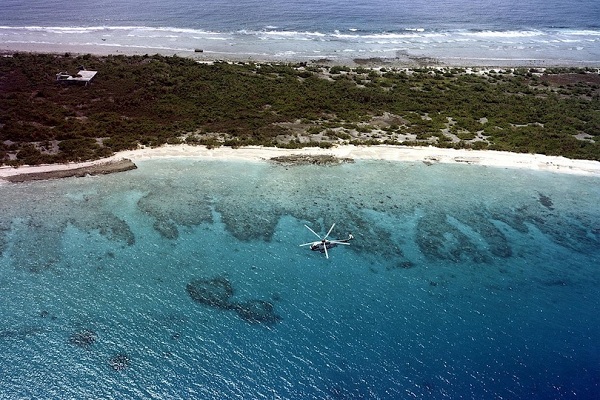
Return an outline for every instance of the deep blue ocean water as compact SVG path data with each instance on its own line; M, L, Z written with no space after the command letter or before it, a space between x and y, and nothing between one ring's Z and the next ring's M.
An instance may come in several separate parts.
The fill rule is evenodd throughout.
M0 6L0 44L6 48L27 45L36 50L44 45L53 50L61 48L83 52L116 52L120 51L146 53L162 52L194 55L195 48L204 50L203 56L215 58L241 56L261 59L302 60L328 58L334 60L376 57L407 60L426 57L447 63L512 64L581 64L594 66L600 64L600 2L593 0L562 1L558 0L541 1L486 0L478 1L450 0L433 2L424 0L381 0L359 1L337 0L275 0L247 1L181 0L170 1L104 0L80 4L62 0L47 0L40 2L21 0L4 0Z
M288 167L248 162L165 159L139 162L137 170L107 176L0 185L0 366L2 399L44 398L275 399L461 399L597 399L600 395L600 208L599 178L475 166L369 161L333 167L302 166ZM315 239L304 224L323 234L335 222L332 238L357 237L350 245L330 249L329 259L298 245ZM193 300L193 292L213 300L210 305Z

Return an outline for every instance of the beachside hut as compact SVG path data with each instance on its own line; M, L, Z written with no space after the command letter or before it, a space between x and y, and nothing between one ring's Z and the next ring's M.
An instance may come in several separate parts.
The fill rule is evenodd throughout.
M87 70L81 65L77 74L73 76L66 72L59 72L56 76L56 81L62 83L84 83L87 87L87 85L94 77L98 71Z

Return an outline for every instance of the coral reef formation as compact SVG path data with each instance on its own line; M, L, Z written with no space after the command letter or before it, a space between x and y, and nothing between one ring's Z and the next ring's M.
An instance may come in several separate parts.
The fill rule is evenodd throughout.
M123 353L119 353L115 355L109 360L109 365L116 371L121 371L125 369L129 366L130 362L130 358L125 354Z
M186 289L191 298L198 303L222 310L232 310L236 312L241 319L250 323L273 325L281 320L281 317L275 313L274 306L271 302L258 299L253 299L237 302L231 300L234 294L234 290L229 280L223 277L216 277L211 279L194 279L187 284Z
M179 238L181 227L191 227L199 225L206 222L212 222L212 215L209 201L206 197L198 192L195 187L190 188L168 183L166 186L157 188L139 199L137 205L140 210L154 220L153 228L164 238L174 240ZM171 195L176 192L176 197Z
M86 349L96 342L97 337L96 333L87 329L82 330L72 334L69 339L69 343L79 347L86 348Z
M268 325L273 325L281 320L281 317L275 313L273 304L267 301L254 299L243 302L235 303L234 309L240 318L250 323L260 323Z
M190 282L186 285L186 290L193 300L202 304L221 309L228 309L232 308L232 304L230 300L234 293L232 285L226 278L221 277L217 277L212 279L197 279Z

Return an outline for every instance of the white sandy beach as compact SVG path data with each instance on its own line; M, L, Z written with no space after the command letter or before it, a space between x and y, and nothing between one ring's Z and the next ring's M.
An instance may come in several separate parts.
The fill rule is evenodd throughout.
M273 157L298 154L317 155L330 155L358 160L381 160L403 162L446 163L457 163L502 168L526 169L551 172L593 176L600 176L600 162L585 160L573 160L562 157L483 150L460 150L429 147L385 146L339 146L329 149L316 148L290 149L259 147L244 147L236 149L225 147L209 149L204 146L174 145L167 145L157 148L141 148L136 150L120 152L109 158L88 162L52 165L12 167L0 167L0 178L16 175L78 168L126 158L134 162L159 158L176 158L180 157L219 160L236 160L254 162L263 162Z

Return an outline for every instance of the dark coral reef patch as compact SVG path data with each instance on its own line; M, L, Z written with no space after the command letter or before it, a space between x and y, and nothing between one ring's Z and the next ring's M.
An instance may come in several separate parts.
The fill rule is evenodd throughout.
M130 363L130 359L127 354L123 353L118 353L109 359L109 366L116 371L120 371L124 370L128 367Z
M201 304L221 310L234 310L240 318L247 322L258 324L273 325L280 321L281 317L275 313L274 305L268 301L257 299L252 299L238 302L231 300L234 294L234 290L229 280L223 277L217 277L209 279L195 279L189 282L186 286L186 290L192 299Z
M449 215L444 212L429 212L417 222L417 236L416 241L422 253L431 259L446 260L456 262L463 260L470 260L477 263L487 263L494 258L508 258L513 255L508 239L494 224L490 219L492 215L486 211L469 210L469 211Z
M553 203L553 202L550 197L539 192L538 191L538 196L539 196L538 200L541 205L545 207L549 210L554 210Z
M268 325L273 325L280 321L281 317L275 313L273 304L267 301L255 299L242 302L236 303L234 308L240 318L250 323L262 323Z
M186 289L188 293L193 300L202 304L221 309L228 309L232 308L232 304L230 300L234 293L232 285L226 278L220 277L216 277L211 279L195 279L187 284Z
M173 240L179 238L180 234L180 227L193 227L205 222L212 222L212 217L210 203L206 197L193 190L177 186L168 186L159 188L143 197L138 201L137 205L140 210L155 220L153 227L164 238Z
M86 349L96 342L97 338L96 333L92 331L87 329L83 329L72 334L69 339L69 343L79 347L86 348Z

